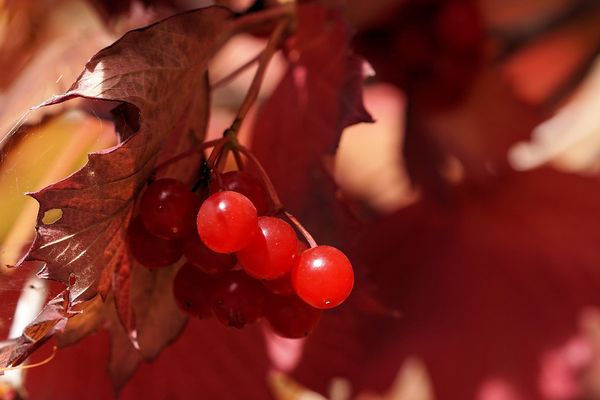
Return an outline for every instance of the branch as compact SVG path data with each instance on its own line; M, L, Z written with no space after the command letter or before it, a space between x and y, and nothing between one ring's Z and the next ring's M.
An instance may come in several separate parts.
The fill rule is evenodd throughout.
M286 20L280 22L274 30L264 51L260 54L259 65L249 89L244 100L239 109L236 117L231 126L231 130L237 133L245 117L257 98L263 81L266 70L272 58L277 51L280 45L280 43L288 26L290 21L286 19Z

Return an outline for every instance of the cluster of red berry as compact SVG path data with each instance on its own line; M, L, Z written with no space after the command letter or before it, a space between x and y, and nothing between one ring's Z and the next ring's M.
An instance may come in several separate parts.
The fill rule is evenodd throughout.
M246 171L232 171L222 174L215 172L203 200L183 183L174 179L159 179L150 184L141 197L138 216L132 220L128 233L128 241L131 253L138 262L149 268L158 268L174 264L183 254L188 261L180 269L174 281L174 295L181 308L193 316L207 318L213 315L225 325L241 328L265 316L274 332L282 336L295 338L305 336L314 328L320 317L321 310L338 306L349 296L354 282L353 269L347 257L338 249L328 246L314 246L310 249L297 235L291 225L282 218L265 215L270 212L276 215L266 190L259 180Z

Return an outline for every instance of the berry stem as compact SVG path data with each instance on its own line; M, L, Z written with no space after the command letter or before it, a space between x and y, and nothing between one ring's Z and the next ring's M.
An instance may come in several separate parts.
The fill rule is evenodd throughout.
M216 170L220 172L221 172L225 169L227 159L231 150L231 146L227 145L226 145L223 150L217 161L216 166Z
M270 61L278 49L289 24L290 20L286 19L278 24L272 33L266 47L260 55L258 62L259 62L257 70L242 104L241 105L230 129L237 134L245 117L258 97L263 79Z
M237 169L241 171L244 170L244 163L242 158L238 149L234 147L233 149L232 147L232 151L237 168Z
M181 153L163 162L155 167L152 175L155 176L157 172L165 168L174 163L193 155L200 153L209 148L217 145L224 140L222 139L217 139L202 143L199 147Z
M224 77L215 82L212 86L212 91L219 88L225 86L235 79L242 73L255 64L260 58L263 52L263 50L256 55L234 70Z
M297 219L295 219L297 218L287 211L283 211L284 214L301 234L305 239L311 248L317 247L318 246L315 240L312 236L308 231Z
M226 144L229 140L226 136L225 138L219 139L217 140L218 142L214 147L207 161L208 166L213 170L216 169L218 160L220 157Z
M269 196L274 205L275 211L276 213L284 209L281 201L275 189L273 184L264 168L260 162L252 152L248 149L242 145L238 145L237 148L238 151L245 156L255 165L258 170L267 190Z

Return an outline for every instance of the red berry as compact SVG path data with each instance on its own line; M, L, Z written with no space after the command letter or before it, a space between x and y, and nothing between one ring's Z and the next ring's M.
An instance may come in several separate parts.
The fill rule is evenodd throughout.
M258 217L259 232L254 237L251 242L236 254L241 265L248 274L258 279L275 279L282 276L290 270L294 261L298 246L298 240L292 227L287 223L279 218L269 217Z
M290 274L286 274L279 278L272 280L262 280L261 282L269 292L275 295L282 296L289 296L295 293L292 285L291 278Z
M203 272L211 275L231 270L235 265L237 261L236 257L231 254L227 254L217 253L209 249L200 239L197 234L193 234L184 239L183 244L183 252L188 262L192 264Z
M295 293L291 280L291 273L287 273L281 277L271 280L263 280L261 281L263 285L270 293L280 296L289 296ZM309 248L308 247L307 244L301 241L297 241L297 251L295 255L295 259L299 257L302 252Z
M214 179L211 184L211 191L216 192L220 190L234 191L242 194L250 199L257 210L257 215L263 215L268 212L270 203L268 195L260 180L259 180L249 173L244 171L231 171L221 175L220 183L222 185L219 187L219 179Z
M243 248L251 241L257 230L257 216L256 209L250 200L243 195L232 191L222 191L212 195L204 201L197 215L197 228L200 237L208 248L219 253L229 253L237 251Z
M149 268L158 268L168 266L173 264L179 260L182 254L182 245L180 241L176 240L166 240L152 234L146 230L139 217L135 217L131 222L127 232L127 242L130 250L134 258L141 264Z
M296 296L289 296L285 297L275 296L271 296L268 300L265 315L275 333L283 337L290 338L301 338L306 336L316 327L321 315L321 311L308 305Z
M175 277L173 284L173 291L176 302L183 311L198 318L209 318L212 314L211 301L212 286L215 278L209 275L203 273L190 263L186 263L180 268Z
M349 260L340 250L330 246L317 246L303 252L292 270L292 284L298 296L307 303L315 308L326 309L335 307L342 303L349 295L353 287L354 281L353 269Z
M265 299L265 292L261 285L241 271L231 271L227 273L219 276L213 288L212 299L212 309L214 314L221 323L230 327L241 328L258 320L263 314Z
M194 232L194 219L200 204L199 200L196 196L186 185L179 181L174 179L159 179L151 184L142 195L140 203L140 216L144 225L148 231L157 236L167 239L171 239L182 238Z

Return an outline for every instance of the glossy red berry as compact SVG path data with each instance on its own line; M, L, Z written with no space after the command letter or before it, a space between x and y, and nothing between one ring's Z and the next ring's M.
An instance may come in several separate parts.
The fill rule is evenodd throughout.
M256 281L247 276L243 271L231 271L227 273L219 276L213 288L212 299L212 309L214 314L221 323L230 327L241 328L253 323L263 315L265 300L265 292L262 286Z
M261 282L266 289L271 293L275 295L282 296L289 296L295 293L292 285L291 278L290 274L288 273L283 276L279 278L272 280L262 280Z
M354 283L354 276L351 264L347 257L339 250L330 246L317 246L303 252L292 270L292 284L298 296L307 303L315 308L326 309L335 307L342 303L350 294Z
M188 262L192 264L204 273L213 275L222 272L230 271L238 261L235 256L231 254L216 253L208 248L200 239L197 234L189 236L183 240L183 252Z
M194 232L195 224L195 219L200 203L199 199L196 196L185 184L175 179L159 179L150 184L141 197L140 206L140 216L144 225L148 231L157 236L167 239L171 239L182 238Z
M321 315L321 311L310 306L294 295L285 297L277 296L269 296L265 316L274 332L280 336L288 338L301 338L307 336L316 327Z
M275 279L282 276L288 272L292 267L298 246L298 239L292 227L286 222L278 218L270 217L258 217L258 225L260 229L249 244L239 251L237 253L238 260L245 271L250 275L258 279Z
M220 176L220 182L218 179L214 179L211 184L211 192L216 192L220 190L234 191L242 194L251 200L257 210L257 215L263 215L268 212L270 203L268 195L262 183L262 182L246 171L230 171ZM219 182L221 186L219 188Z
M173 291L176 302L183 311L197 318L208 318L212 315L211 300L212 288L215 278L202 272L192 264L186 263L180 268L175 277L173 284Z
M208 248L219 253L231 253L240 250L250 242L257 231L258 223L256 209L250 200L243 195L232 191L222 191L214 194L207 198L201 206L197 216L197 227L199 236Z
M127 232L127 242L132 255L141 264L149 268L158 268L168 266L173 264L179 260L182 254L182 243L177 240L166 240L152 234L146 230L139 217L135 217L131 222Z

